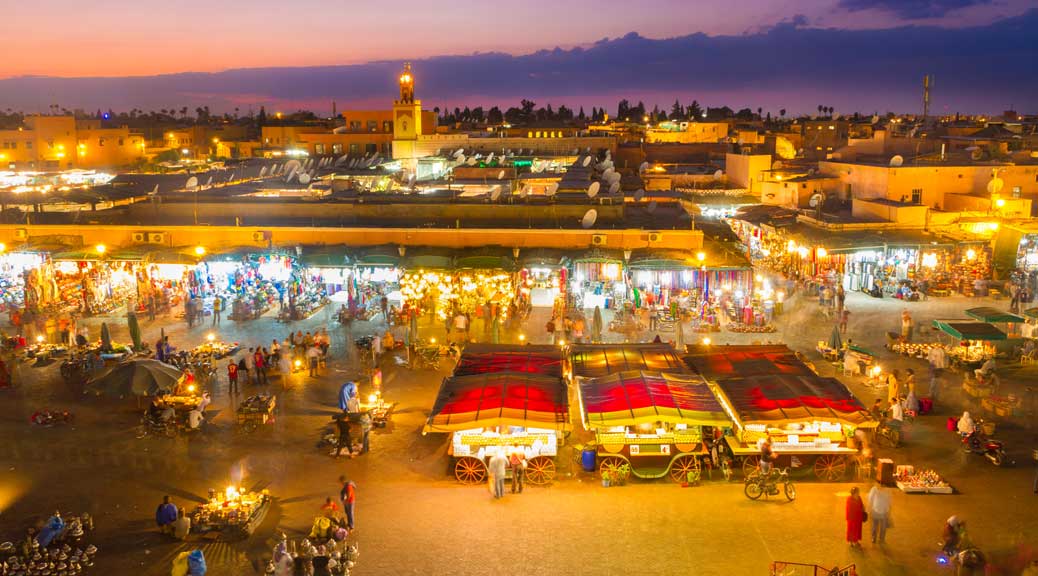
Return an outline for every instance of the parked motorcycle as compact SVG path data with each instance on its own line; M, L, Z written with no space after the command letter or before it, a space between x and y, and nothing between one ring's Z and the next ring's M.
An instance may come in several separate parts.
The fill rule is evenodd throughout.
M975 431L971 434L962 438L963 450L969 452L982 455L989 461L996 466L1001 466L1007 463L1013 463L1007 459L1004 449L1004 445L1002 441L990 437L983 432L983 421L978 419Z

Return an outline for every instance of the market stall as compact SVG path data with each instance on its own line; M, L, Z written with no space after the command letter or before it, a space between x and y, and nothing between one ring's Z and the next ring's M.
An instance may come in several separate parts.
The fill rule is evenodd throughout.
M968 370L976 369L987 359L995 355L997 351L992 343L998 341L1006 340L1006 334L989 323L964 320L934 320L932 325L953 340L945 346L948 352L949 358L953 366Z
M252 433L262 425L274 423L274 412L277 406L276 395L253 395L241 401L236 410L236 423L244 433Z
M965 315L973 319L991 324L998 328L1006 334L1007 338L1019 338L1021 335L1021 327L1027 322L1024 317L1011 313L999 310L992 307L976 307L965 310Z
M623 254L618 251L610 251L599 249L594 249L573 259L568 289L571 306L576 308L591 309L598 307L604 310L617 308L624 302L627 289L625 279Z
M521 309L535 307L550 308L555 306L558 299L566 297L569 257L568 253L560 250L542 249L525 249L520 251L519 263L517 305Z
M455 377L489 373L505 372L526 373L559 378L563 376L563 356L559 347L548 345L505 345L469 344L464 349L453 372Z
M452 458L455 477L464 484L479 484L487 478L487 461L493 454L522 452L527 460L526 478L532 484L549 484L555 477L555 457L563 435L570 430L569 409L566 385L561 378L533 373L490 372L445 378L423 432L451 432L448 454Z
M1027 319L1026 323L1021 328L1021 336L1027 338L1034 338L1038 337L1038 307L1025 309L1022 313Z
M0 252L0 312L8 312L21 309L25 304L25 271L40 268L46 259L44 253L20 251Z
M192 533L199 534L204 538L223 541L245 539L252 535L262 522L271 506L272 498L266 489L259 492L248 491L239 486L229 486L222 494L210 488L208 500L198 505L190 514Z
M350 254L354 264L352 281L347 287L347 302L355 318L365 320L378 313L381 299L384 295L388 299L391 305L399 308L403 302L400 283L402 274L401 265L401 252L407 250L402 247L385 245L358 248Z
M896 467L894 478L897 486L903 493L924 494L952 494L954 490L937 472L931 469L917 471L913 465L900 465Z
M697 376L664 372L626 371L597 378L581 379L578 388L582 418L586 428L596 433L597 469L607 477L616 477L621 481L629 474L642 478L658 478L666 476L679 483L698 481L703 459L707 456L712 441L722 436L721 429L731 427L731 422L704 380Z
M856 428L874 426L863 404L838 379L819 377L785 345L711 346L688 346L687 365L713 385L719 399L735 425L735 435L725 437L728 448L747 474L759 466L760 444L769 437L780 466L798 467L810 459L815 476L821 480L836 481L843 479L857 451L846 444Z

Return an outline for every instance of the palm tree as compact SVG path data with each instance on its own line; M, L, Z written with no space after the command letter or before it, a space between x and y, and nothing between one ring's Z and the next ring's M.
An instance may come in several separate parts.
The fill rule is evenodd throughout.
M821 116L825 107L819 104L817 107L818 115Z

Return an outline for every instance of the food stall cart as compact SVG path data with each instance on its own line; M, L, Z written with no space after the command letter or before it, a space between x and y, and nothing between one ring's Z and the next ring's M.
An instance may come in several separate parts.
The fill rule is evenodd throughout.
M204 538L216 540L240 540L251 536L263 520L270 507L272 499L266 488L260 492L251 492L235 486L230 486L222 494L210 489L208 500L195 508L190 514L192 533L200 534Z
M687 369L673 348L668 344L646 343L648 344L576 344L569 347L567 375L570 379L596 378L619 372L632 371L642 371L676 373L688 373Z
M253 395L243 400L236 409L237 423L241 430L246 433L251 433L258 429L258 426L274 422L274 412L277 404L275 395Z
M1006 340L1006 334L991 324L983 322L964 320L933 320L933 327L954 339L954 344L946 346L952 366L967 370L978 368L985 360L995 355L997 351L991 342Z
M731 426L731 422L705 381L699 376L663 372L627 371L591 379L582 379L578 387L582 419L586 428L596 433L597 468L604 474L620 475L622 481L629 473L641 479L668 476L675 482L696 482L699 478L701 461L709 452L710 443L721 436L720 430Z
M843 479L857 450L848 446L847 441L857 427L875 427L862 403L838 379L819 377L785 345L689 346L685 362L713 386L718 398L735 425L735 435L724 437L730 451L746 475L759 466L760 443L768 436L778 457L778 466L798 467L810 458L815 476L821 480L836 481Z
M519 451L524 453L527 461L526 478L529 483L539 485L550 483L555 477L555 457L563 436L571 429L566 385L562 378L531 373L501 371L445 378L423 432L450 432L452 437L447 451L453 460L452 469L457 480L465 484L477 484L486 480L488 458L501 451L506 455Z

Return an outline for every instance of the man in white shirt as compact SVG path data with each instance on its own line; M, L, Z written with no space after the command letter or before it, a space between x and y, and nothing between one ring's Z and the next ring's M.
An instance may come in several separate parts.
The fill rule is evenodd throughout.
M190 430L197 430L200 426L203 419L202 412L197 408L188 412L188 422Z
M867 497L869 509L869 517L871 524L872 543L876 543L878 537L878 542L882 545L885 541L885 533L889 525L892 497L889 490L884 487L877 481L870 491Z
M178 517L172 524L172 531L174 538L181 541L185 540L190 532L191 524L190 518L185 516L183 508L178 511Z

